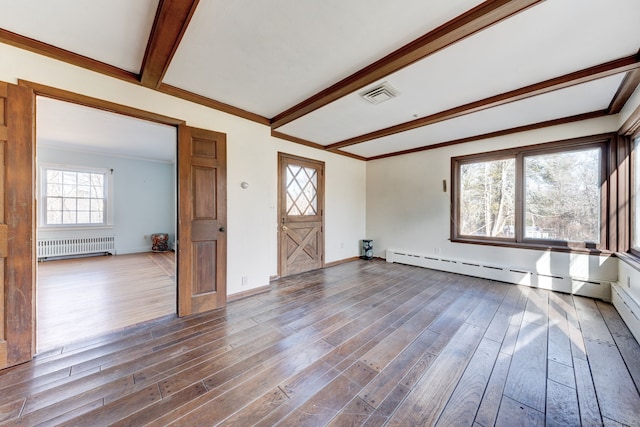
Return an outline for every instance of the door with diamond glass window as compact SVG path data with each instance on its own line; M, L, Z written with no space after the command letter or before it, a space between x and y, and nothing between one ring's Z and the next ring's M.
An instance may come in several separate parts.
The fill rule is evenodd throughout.
M324 163L287 154L279 153L279 273L282 277L312 270L323 267L324 257L323 214L324 208Z

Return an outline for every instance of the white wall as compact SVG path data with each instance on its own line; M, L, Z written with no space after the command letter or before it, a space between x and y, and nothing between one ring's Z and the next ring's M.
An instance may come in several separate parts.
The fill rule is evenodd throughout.
M619 261L619 277L618 282L621 288L638 304L640 304L640 272L637 268L637 262L635 269L630 262Z
M618 116L619 116L618 127L621 127L626 121L635 111L638 108L640 108L640 87L637 87L636 89L623 108Z
M617 261L613 258L523 249L496 247L450 242L450 195L451 157L547 142L614 131L618 130L618 117L614 116L559 126L485 140L368 162L367 169L367 237L374 240L375 255L384 257L387 248L447 258L504 265L541 273L595 280L611 281L617 279ZM447 181L447 193L442 191L442 179Z
M638 342L640 342L640 319L638 315L640 312L640 274L638 262L632 257L625 257L619 261L618 282L613 286L612 293L612 302L628 327Z
M171 97L149 89L130 84L6 45L0 44L0 80L13 83L23 79L82 94L185 120L188 125L227 133L228 236L227 293L233 294L269 284L270 277L277 275L277 152L280 151L316 159L326 162L325 262L337 261L359 255L357 241L365 235L365 193L366 163L356 160L291 143L271 137L269 127L255 123L196 104ZM241 181L246 181L251 185L244 191L240 186ZM242 286L242 277L247 277L247 286Z
M442 179L450 180L450 158L454 156L614 131L618 129L621 117L616 116L565 125L365 163L345 157L317 150L271 137L269 127L50 59L0 43L0 80L16 83L17 79L23 79L185 120L188 125L227 133L228 167L228 251L227 286L229 295L269 284L269 277L277 275L277 155L279 151L326 161L325 263L358 256L358 241L363 238L373 239L376 256L384 256L386 248L412 250L429 255L439 250L441 256L490 262L500 260L513 266L532 268L539 271L599 280L616 280L618 263L607 258L520 249L498 248L449 242L449 223L450 193L442 193ZM244 191L240 186L243 180L251 185ZM242 277L247 277L247 286L242 286Z
M113 186L113 225L107 228L75 230L71 229L57 230L42 228L38 230L38 238L70 237L91 235L96 236L115 235L116 254L146 252L151 249L150 234L161 232L169 233L171 242L175 241L176 216L175 193L175 165L171 164L127 158L109 156L42 146L37 147L37 161L69 166L86 166L113 170L112 180Z

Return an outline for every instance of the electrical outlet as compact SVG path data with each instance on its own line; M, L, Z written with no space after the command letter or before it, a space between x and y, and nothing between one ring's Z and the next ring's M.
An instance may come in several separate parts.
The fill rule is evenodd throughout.
M244 288L245 287L248 285L248 276L242 276L242 282L241 284Z
M630 288L630 277L627 277L627 287Z
M434 252L436 255L440 255L441 253L441 248L435 248Z
M343 249L344 247L344 242L341 242L340 244L340 248Z

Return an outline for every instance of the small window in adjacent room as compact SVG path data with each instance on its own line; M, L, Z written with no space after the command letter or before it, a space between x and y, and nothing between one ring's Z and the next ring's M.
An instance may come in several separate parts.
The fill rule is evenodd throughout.
M611 136L607 135L519 148L452 158L452 240L473 243L486 243L516 246L603 249L606 235L606 193L607 189L605 172L608 143Z
M109 170L47 165L41 167L41 221L41 226L50 227L87 226L92 227L108 225L109 203Z

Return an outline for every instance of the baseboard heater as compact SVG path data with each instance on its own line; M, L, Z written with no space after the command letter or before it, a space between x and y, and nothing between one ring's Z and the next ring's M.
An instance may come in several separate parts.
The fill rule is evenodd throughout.
M605 281L532 271L525 268L448 258L437 256L430 256L403 251L393 250L386 250L386 262L398 263L422 267L504 282L523 285L596 298L611 302L611 285L610 281Z
M41 239L37 240L37 254L38 260L43 260L51 258L62 258L80 256L108 254L115 254L115 238L112 236L101 236L99 237L85 237L63 238Z
M619 283L614 283L612 286L612 303L638 342L640 342L640 304L628 293L625 290Z

